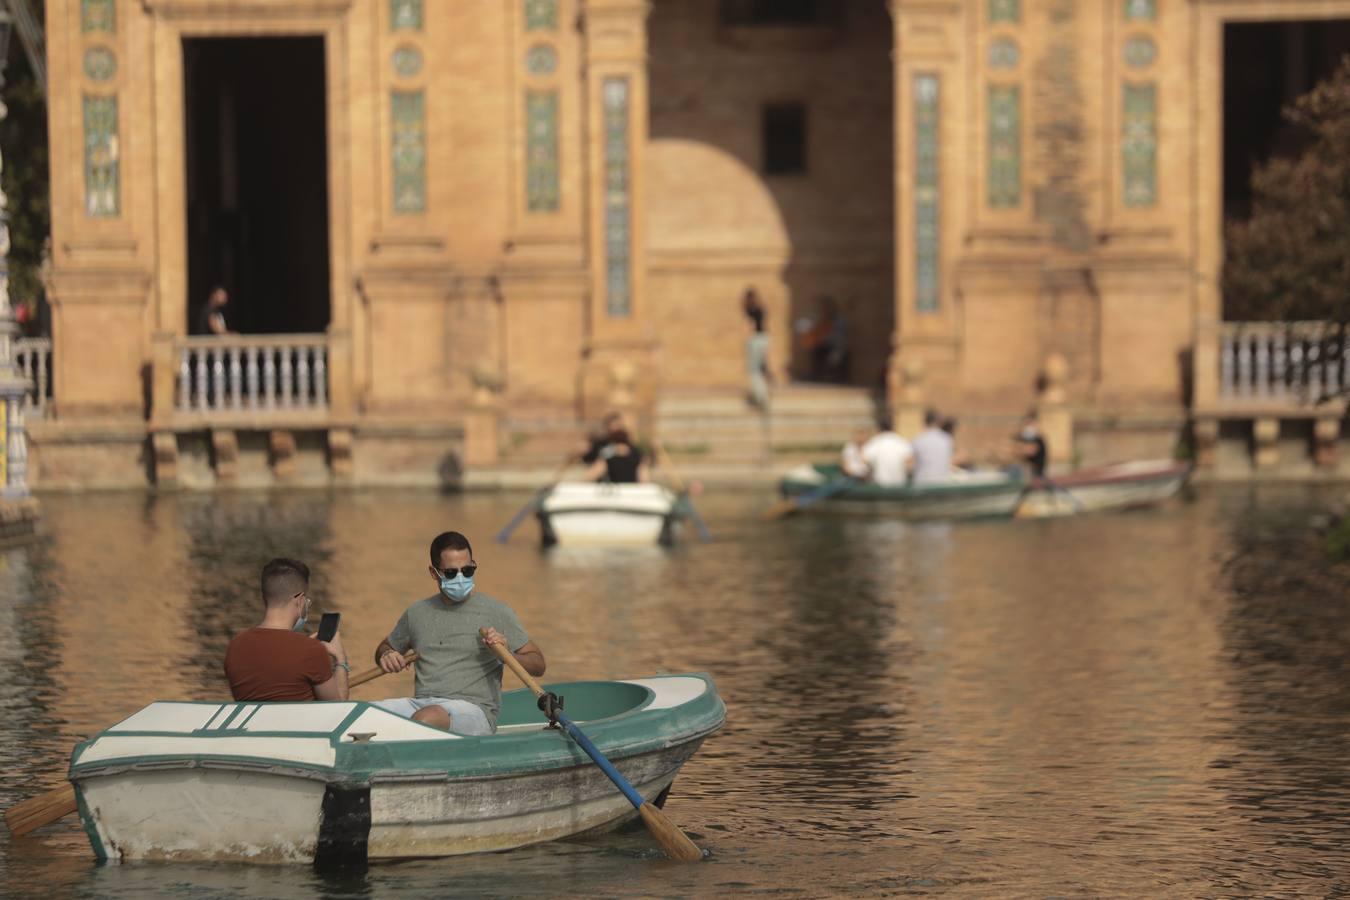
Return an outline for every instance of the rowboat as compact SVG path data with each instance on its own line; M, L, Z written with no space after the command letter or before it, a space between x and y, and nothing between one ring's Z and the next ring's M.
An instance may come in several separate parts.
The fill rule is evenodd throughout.
M844 484L839 480L843 474L836 464L801 465L788 473L779 484L784 497L801 497L815 491L821 492L819 502L802 503L802 509L829 513L879 515L912 520L1010 517L1017 506L1025 483L1018 472L955 472L950 480L939 483L885 487L860 481ZM839 490L824 490L826 485L839 485Z
M1192 464L1168 460L1130 462L1084 469L1029 485L1016 512L1018 518L1046 518L1109 510L1117 510L1155 505L1175 495L1191 474Z
M361 702L258 703L155 702L74 749L70 771L84 828L98 859L344 864L370 860L445 856L500 850L616 827L635 814L634 808L568 735L550 727L527 690L504 693L498 731L492 736L466 737L440 731ZM710 677L696 673L616 681L588 681L551 685L565 700L566 710L644 799L660 803L683 764L725 720L725 708Z
M663 486L652 483L620 484L589 482L559 482L540 502L537 514L540 525L542 544L547 547L556 544L672 544L676 536L683 508L678 496Z

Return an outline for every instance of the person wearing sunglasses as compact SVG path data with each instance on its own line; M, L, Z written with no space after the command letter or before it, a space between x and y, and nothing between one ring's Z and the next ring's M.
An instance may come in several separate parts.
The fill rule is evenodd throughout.
M416 649L415 696L376 702L379 707L430 726L466 735L485 735L494 733L501 700L503 665L489 645L501 644L507 647L533 677L543 676L546 665L542 651L531 641L512 608L475 590L474 577L478 569L469 540L459 532L440 533L431 543L429 572L439 592L408 607L389 636L376 647L375 661L386 672L397 673L409 666L404 654Z
M350 666L340 638L336 633L330 641L322 642L303 632L312 602L308 594L310 570L304 563L294 559L278 558L268 562L262 570L260 586L265 613L260 624L241 633L231 640L225 655L224 668L235 701L275 701L348 700Z

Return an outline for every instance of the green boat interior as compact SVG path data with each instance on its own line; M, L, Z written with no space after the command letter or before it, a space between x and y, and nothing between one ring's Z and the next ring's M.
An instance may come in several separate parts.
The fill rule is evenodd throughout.
M583 722L602 720L638 710L649 704L655 695L651 689L637 684L603 681L588 681L549 686L564 698L564 710L574 721ZM538 708L536 699L529 691L518 690L504 693L498 723L500 729L516 726L544 726L548 720Z

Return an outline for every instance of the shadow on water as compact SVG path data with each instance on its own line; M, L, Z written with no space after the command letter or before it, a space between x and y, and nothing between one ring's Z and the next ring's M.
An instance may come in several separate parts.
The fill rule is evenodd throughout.
M42 539L0 556L0 805L60 783L72 744L156 699L211 699L226 696L220 665L229 636L257 621L257 571L273 555L297 556L313 566L315 610L340 609L344 645L361 665L408 604L433 592L426 546L438 531L456 527L474 539L481 591L510 603L549 659L549 679L630 677L666 671L711 671L728 705L729 721L682 770L665 811L713 854L695 867L662 863L642 829L493 855L372 865L367 872L323 876L309 869L187 865L94 866L81 830L68 820L19 841L0 838L0 891L14 896L175 897L705 896L713 893L1069 895L1325 895L1345 890L1350 826L1350 690L1344 677L1350 651L1345 575L1304 554L1305 525L1316 495L1286 490L1201 490L1193 500L1153 512L1058 521L927 525L804 517L762 524L762 497L706 496L699 503L718 540L663 549L540 551L528 525L506 546L490 540L524 498L420 491L49 496ZM361 700L406 694L412 679L389 676L357 690Z

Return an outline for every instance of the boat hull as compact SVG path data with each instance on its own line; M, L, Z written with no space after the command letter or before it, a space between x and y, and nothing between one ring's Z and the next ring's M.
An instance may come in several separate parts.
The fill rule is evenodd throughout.
M877 516L917 521L951 519L1006 518L1013 514L1022 496L1024 483L1014 476L992 474L955 478L949 482L918 486L888 487L859 483L803 507L802 511L829 514ZM781 483L782 494L789 497L804 495L828 483L832 477L837 477L837 467L813 466L794 470Z
M156 703L76 748L70 772L84 826L96 856L105 860L347 864L356 861L456 855L502 850L614 827L635 816L635 809L565 732L550 728L526 691L505 694L500 729L494 736L468 737L437 731L364 703L252 704ZM647 801L656 800L706 738L723 723L726 711L709 678L694 673L620 682L585 682L553 686L591 739Z
M610 484L583 482L566 482L558 484L541 503L538 514L542 545L670 545L677 535L679 514L678 497L656 484Z
M1177 494L1192 472L1189 464L1161 461L1128 463L1085 470L1054 479L1052 483L1035 485L1028 488L1015 514L1020 518L1051 518L1087 513L1147 507L1162 503Z

